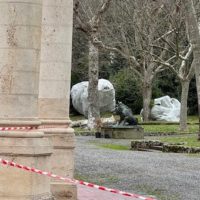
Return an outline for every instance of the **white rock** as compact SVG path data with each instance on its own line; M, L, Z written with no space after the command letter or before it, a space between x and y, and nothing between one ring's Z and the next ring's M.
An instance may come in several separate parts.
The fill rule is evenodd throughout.
M104 112L111 111L115 108L115 91L113 85L107 80L103 79L99 79L98 88L99 94L99 98L100 112ZM82 114L86 117L87 117L88 107L88 81L84 81L73 86L71 90L71 95L73 107L81 114Z
M161 98L154 99L154 105L151 110L151 118L155 120L177 122L181 121L180 120L180 110L181 106L180 102L176 99L174 98L170 98L169 96L165 96L163 97L159 97Z

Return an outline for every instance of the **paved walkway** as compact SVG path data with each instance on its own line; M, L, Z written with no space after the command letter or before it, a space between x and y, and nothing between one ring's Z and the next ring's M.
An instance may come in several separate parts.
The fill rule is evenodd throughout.
M138 200L138 199L131 197L126 197L118 194L114 194L109 192L99 190L85 186L78 185L78 200Z

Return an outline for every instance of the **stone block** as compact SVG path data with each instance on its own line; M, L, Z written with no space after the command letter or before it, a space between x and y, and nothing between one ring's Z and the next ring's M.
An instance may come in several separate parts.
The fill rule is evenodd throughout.
M74 137L74 133L73 129L69 128L50 128L48 129L44 129L45 135L49 139L53 146L53 153L51 157L51 161L52 171L57 174L62 176L66 176L72 178L73 178L74 168L74 152L75 144Z
M0 136L0 144L1 142L0 151L0 157L6 160L13 161L18 164L20 164L42 170L47 171L51 171L50 161L50 157L52 153L52 147L49 142L48 138L43 138L44 134L41 132L19 132L2 132ZM52 200L52 196L50 190L50 180L47 176L42 176L38 174L20 169L1 165L0 168L0 199L3 200L40 200L44 199L48 200Z
M36 95L35 96L31 95L27 95L23 94L16 96L18 95L2 95L4 94L0 95L0 107L1 111L0 114L0 118L8 118L6 117L13 118L21 118L22 116L26 116L27 118L36 117L37 117L37 103L36 105L37 99L38 99ZM13 108L14 106L14 110Z
M103 127L101 128L101 132L104 136L104 137L108 138L119 139L143 139L144 137L144 129L142 127L136 126L118 126L118 127L113 126L111 127Z
M44 119L45 118L62 118L66 117L69 112L68 110L69 106L69 101L68 101L64 98L60 99L54 98L40 98L39 105L39 109L40 117ZM58 105L60 106L57 106Z
M58 182L52 182L51 185L51 190L52 194L55 199L56 200L77 200L77 186L75 185L70 184L66 183Z
M42 42L41 51L41 62L48 62L69 63L67 62L71 61L71 44L61 43L46 43Z

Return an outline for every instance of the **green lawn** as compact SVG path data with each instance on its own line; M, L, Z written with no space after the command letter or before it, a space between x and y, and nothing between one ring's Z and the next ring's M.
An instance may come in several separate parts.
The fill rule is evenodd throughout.
M84 180L86 182L93 183L99 185L107 185L111 184L116 183L120 180L119 179L117 176L111 175L105 172L104 174L99 174L97 170L97 173L94 177L94 173L92 176L88 171L88 174L83 174L77 170L75 170L74 177L75 179L80 180Z
M177 137L171 137L159 138L160 141L165 142L172 144L177 143L184 143L184 146L193 147L200 147L200 141L197 140L197 135L193 135L189 136L185 136L179 137L181 136Z
M124 145L110 144L98 144L97 146L104 148L115 150L130 150L130 147Z
M149 123L145 124L141 123L140 115L135 115L135 117L137 117L139 121L139 122L144 129L145 132L154 133L180 133L179 128L179 124L177 123L174 124L174 123L161 122L151 121ZM189 129L187 133L197 133L199 128L198 124L194 124L199 122L198 117L199 116L188 116L188 129ZM76 116L71 115L70 118L70 119L74 121L79 120L83 120L85 119L84 116L80 115ZM111 113L107 113L102 116L103 117L111 117L112 115ZM76 131L81 132L79 131L83 131L84 130L80 128L76 128ZM118 121L119 116L115 116L115 117Z
M191 123L198 123L199 121L199 120L198 116L188 116L188 122Z
M145 132L155 132L153 133L161 132L166 133L175 132L179 133L180 132L179 129L179 125L171 125L165 124L163 125L142 125L142 128L143 126ZM194 133L198 132L198 125L194 124L196 125L188 125L188 133Z
M182 134L184 132L180 132L179 127L179 123L172 123L161 121L151 121L146 124L141 122L139 116L140 115L135 116L139 119L139 124L140 122L142 127L143 127L145 132L154 133L180 133ZM199 129L199 125L197 124L199 121L198 116L188 116L188 131L185 133L197 133Z
M145 184L147 185L142 185L138 184L136 187L134 184L133 189L134 191L135 189L138 193L142 193L141 192L147 195L148 193L148 195L152 195L157 197L157 199L162 200L180 200L180 199L179 195L175 194L172 194L167 191L167 189L162 189L164 188L160 189L159 187L155 188L153 188L149 185Z

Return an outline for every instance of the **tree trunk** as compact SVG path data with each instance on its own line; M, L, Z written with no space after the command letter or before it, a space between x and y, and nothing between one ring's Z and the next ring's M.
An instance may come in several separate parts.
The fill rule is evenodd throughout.
M180 118L180 131L188 131L187 122L187 106L188 94L190 81L186 80L187 81L183 80L185 81L181 81L182 90L181 97L181 103Z
M142 113L143 117L144 122L145 122L149 121L150 115L150 106L152 95L152 80L147 80L149 79L144 78L143 85L143 115Z
M196 59L193 61L196 67L195 68L196 85L197 89L198 105L198 109L199 123L198 140L200 140L200 48L199 50L199 56L198 60Z
M98 47L96 47L90 40L89 45L89 77L88 96L88 128L91 129L97 129L99 128L101 123L100 116L99 101L98 88L99 70L99 54Z
M198 103L199 119L199 123L200 121L200 35L198 27L197 16L193 2L193 0L184 0L184 2L183 2L185 6L186 18L187 25L189 37L193 48L193 63L192 63L195 67L196 84L197 88ZM198 139L200 139L200 123L199 126L199 134Z

